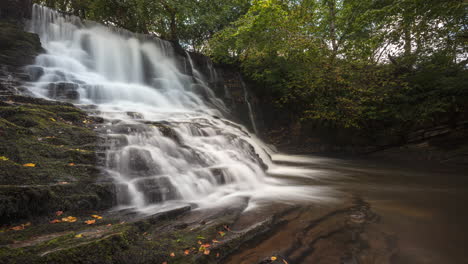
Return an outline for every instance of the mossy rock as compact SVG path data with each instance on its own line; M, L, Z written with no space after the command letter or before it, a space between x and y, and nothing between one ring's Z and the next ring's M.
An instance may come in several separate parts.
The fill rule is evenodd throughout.
M9 105L0 107L0 215L2 224L24 218L29 218L58 210L86 210L111 207L114 202L114 192L112 184L96 184L97 180L101 173L96 164L96 148L98 137L93 130L94 123L84 112L70 104L65 104L39 99L17 96L9 98Z
M0 20L0 64L15 66L23 66L32 63L36 55L43 52L39 37L35 34L26 32L18 25L2 20Z

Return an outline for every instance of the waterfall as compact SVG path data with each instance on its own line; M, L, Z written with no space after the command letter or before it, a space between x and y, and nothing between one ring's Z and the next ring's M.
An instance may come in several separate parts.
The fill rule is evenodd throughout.
M117 187L119 204L140 209L172 201L202 204L214 203L237 196L248 197L253 201L255 196L277 199L282 195L288 199L310 196L311 191L303 188L288 189L283 182L271 178L265 173L266 165L271 163L263 145L247 132L245 128L224 118L226 107L208 86L202 74L194 67L192 59L187 52L187 59L192 75L181 72L173 56L174 52L170 43L159 39L85 21L73 16L64 15L45 7L34 5L32 19L28 26L28 30L39 35L46 53L37 56L35 64L27 67L35 79L28 87L36 96L58 100L67 100L79 105L94 105L94 114L104 117L105 123L97 129L106 136L103 170L111 176Z
M244 96L244 100L247 105L248 109L249 118L251 123L252 128L254 132L254 133L258 135L258 130L256 124L254 115L252 107L250 102L248 93L247 88L241 76L239 76L239 78L241 81L241 85L243 89Z

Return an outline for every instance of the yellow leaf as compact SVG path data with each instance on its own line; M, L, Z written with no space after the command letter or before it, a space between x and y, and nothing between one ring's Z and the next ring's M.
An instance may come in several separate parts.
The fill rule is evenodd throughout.
M83 223L85 223L89 225L97 223L96 222L96 220L87 220Z
M272 262L273 261L277 260L277 257L273 256L271 258Z
M72 223L77 221L77 218L76 217L68 216L70 217L62 218L63 223L64 222L68 222Z
M211 241L214 243L220 243L218 240L214 239Z
M36 167L36 164L32 163L27 163L22 166L26 167Z
M82 238L83 236L83 234L79 234L74 236L76 237L74 238Z
M4 156L0 156L0 160L3 161L8 161L9 159L8 158Z
M90 216L96 219L101 219L104 217L97 215L92 215Z
M51 121L56 122L56 119L52 118L50 118Z

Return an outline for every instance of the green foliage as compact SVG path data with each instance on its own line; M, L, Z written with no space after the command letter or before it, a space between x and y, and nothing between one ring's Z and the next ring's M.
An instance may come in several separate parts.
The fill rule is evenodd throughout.
M257 93L273 95L278 105L286 108L302 120L325 120L330 126L359 128L370 132L391 127L404 130L412 126L425 125L432 122L445 121L447 116L454 117L466 111L468 86L466 64L466 22L463 1L387 0L382 1L370 0L307 0L297 1L275 0L255 0L246 15L215 35L210 42L210 54L216 61L224 63L240 63L245 74L258 83Z

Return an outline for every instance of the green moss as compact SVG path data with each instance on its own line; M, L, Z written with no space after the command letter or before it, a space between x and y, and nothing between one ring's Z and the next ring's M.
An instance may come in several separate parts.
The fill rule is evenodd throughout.
M0 63L10 65L21 66L31 62L35 55L43 50L40 43L39 37L35 34L25 32L22 28L17 25L3 21L0 21Z
M111 184L99 185L95 183L100 172L96 166L96 147L97 137L92 128L92 124L85 113L72 105L25 97L13 97L12 100L22 102L18 105L0 107L0 155L5 157L9 160L0 160L0 209L1 223L7 223L16 219L27 218L52 212L56 210L83 210L113 206L113 188ZM25 163L33 163L36 167L24 167Z

